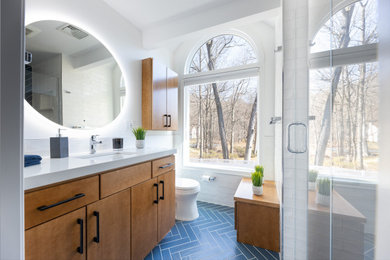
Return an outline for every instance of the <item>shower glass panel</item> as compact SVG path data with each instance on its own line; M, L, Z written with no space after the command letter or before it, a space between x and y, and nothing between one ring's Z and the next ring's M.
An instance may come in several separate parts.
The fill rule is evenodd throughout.
M377 0L346 1L336 0L309 1L309 36L311 43L309 59L309 94L308 157L309 163L307 201L307 259L374 259L376 187L378 167L378 91L377 36Z

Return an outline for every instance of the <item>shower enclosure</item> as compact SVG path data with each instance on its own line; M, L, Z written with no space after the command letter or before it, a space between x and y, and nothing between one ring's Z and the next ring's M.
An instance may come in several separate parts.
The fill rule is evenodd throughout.
M282 188L282 255L284 259L374 259L375 245L375 220L376 192L379 156L378 147L378 75L377 50L378 44L377 21L377 0L284 0L283 5L283 93L282 154L283 172L280 181Z

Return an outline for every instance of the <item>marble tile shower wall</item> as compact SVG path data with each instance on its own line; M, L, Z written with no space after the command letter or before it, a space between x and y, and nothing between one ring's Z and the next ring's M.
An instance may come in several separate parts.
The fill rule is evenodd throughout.
M290 153L287 149L287 131L288 125L294 122L301 122L307 125L308 97L308 25L308 0L283 0L283 31L284 65L283 106L283 128L284 132L283 159L283 226L282 239L284 259L307 259L306 248L307 243L306 239L307 207L307 174L308 162L307 153L299 154ZM302 143L302 136L293 136L295 143Z
M24 139L24 154L37 154L44 157L50 157L50 148L49 137L44 139ZM146 144L146 147L163 148L172 148L173 139L173 135L168 132L160 132L158 133L147 133L147 136L145 140ZM109 137L99 136L99 140L101 140L103 144L99 144L96 151L106 151L112 149L112 138L120 137L124 137L124 148L135 148L135 141L130 132L128 137L120 136L115 136ZM71 157L73 153L74 154L89 153L89 139L85 138L69 137L69 153Z

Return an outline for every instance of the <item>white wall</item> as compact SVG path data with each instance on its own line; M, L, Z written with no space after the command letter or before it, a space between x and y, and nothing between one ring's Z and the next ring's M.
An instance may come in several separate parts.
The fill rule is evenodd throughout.
M24 68L24 32L23 27L24 1L20 0L1 0L0 5L0 45L1 49L0 56L0 259L15 260L24 260L24 202L22 166L23 162L22 133L23 125L23 104L22 100L23 96Z
M125 137L125 147L133 146L135 142L130 130L130 125L137 126L142 124L141 103L141 59L152 56L170 66L170 52L160 50L146 51L142 46L141 32L102 1L86 0L81 1L77 0L58 1L46 0L26 0L26 25L43 19L48 20L57 20L70 23L90 33L96 38L110 51L122 70L126 83L126 101L122 112L110 125L94 130L77 130L69 129L64 134L70 137L70 153L88 152L88 138L93 134L99 134L105 143L97 149L107 149L111 148L110 137ZM48 155L48 138L56 135L58 125L44 118L25 103L25 148L27 153L37 153L43 155ZM172 147L172 134L168 132L148 132L146 143L153 146L166 147Z
M275 45L274 40L274 28L262 22L253 22L249 24L245 24L233 27L230 25L223 25L215 27L192 34L186 37L174 51L173 62L173 69L179 73L179 77L182 78L187 59L207 40L217 35L225 33L231 33L236 34L249 40L254 46L258 55L258 59L260 64L259 83L259 98L258 107L259 115L258 126L260 138L259 151L260 164L264 165L265 169L265 178L269 180L274 180L274 125L269 125L270 118L274 116L275 82L275 58L274 49ZM178 156L179 175L201 180L200 179L203 174L215 176L216 180L211 183L201 183L201 191L199 197L200 200L231 206L233 205L233 196L240 181L243 176L242 173L238 173L231 172L229 176L218 171L199 169L182 169L182 158ZM184 91L182 85L179 90L180 102L179 101L180 125L183 125ZM183 128L177 134L174 141L176 146L182 156L182 147L184 139ZM250 176L248 171L244 176Z

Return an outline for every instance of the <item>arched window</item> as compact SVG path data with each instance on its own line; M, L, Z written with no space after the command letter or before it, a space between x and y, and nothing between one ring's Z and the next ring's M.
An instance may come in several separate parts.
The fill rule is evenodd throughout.
M257 121L258 83L259 71L256 51L248 41L241 37L236 35L223 34L210 39L200 46L188 61L186 74L184 78L185 92L185 137L184 147L185 163L192 164L222 165L252 167L257 159L258 136Z
M311 67L310 76L310 114L314 120L310 121L310 164L315 168L326 173L329 166L333 166L332 174L349 178L347 176L369 178L378 170L378 78L377 49L378 36L377 29L377 0L360 0L344 7L320 28L313 41L310 62Z

